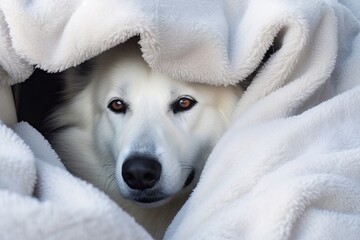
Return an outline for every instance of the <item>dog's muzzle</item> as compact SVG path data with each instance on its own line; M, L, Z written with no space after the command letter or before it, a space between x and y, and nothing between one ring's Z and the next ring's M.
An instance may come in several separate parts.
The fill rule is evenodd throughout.
M122 166L122 177L127 186L133 191L124 197L129 199L135 202L148 204L149 203L156 203L168 199L169 195L164 194L164 192L157 188L157 184L160 180L162 171L162 167L160 163L157 158L146 155L140 155L138 154L129 156L124 162ZM191 170L184 183L183 188L185 188L193 182L195 175L195 170Z

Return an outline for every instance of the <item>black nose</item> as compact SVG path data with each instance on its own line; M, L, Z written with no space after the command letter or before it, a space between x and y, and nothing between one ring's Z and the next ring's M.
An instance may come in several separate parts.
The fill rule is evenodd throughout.
M151 188L159 181L161 174L161 164L155 159L147 156L143 156L132 156L126 159L122 166L122 176L127 185L132 189L143 190Z

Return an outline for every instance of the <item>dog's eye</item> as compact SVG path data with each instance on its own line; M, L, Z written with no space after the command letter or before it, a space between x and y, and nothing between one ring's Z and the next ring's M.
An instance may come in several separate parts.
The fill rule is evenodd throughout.
M114 99L110 101L108 105L108 108L112 111L116 113L126 113L128 107L126 103L120 99Z
M177 100L172 104L171 108L174 114L180 112L189 110L198 102L191 97L189 96L183 96Z

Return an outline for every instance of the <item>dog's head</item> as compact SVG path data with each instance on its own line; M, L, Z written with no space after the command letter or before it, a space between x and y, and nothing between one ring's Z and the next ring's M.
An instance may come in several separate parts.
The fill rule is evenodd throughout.
M151 70L143 60L138 50L131 48L125 51L123 47L118 47L99 56L95 61L90 72L86 77L89 82L83 90L75 98L82 117L87 118L83 128L91 132L92 144L100 167L113 161L117 185L122 196L135 202L146 204L155 203L160 204L184 189L193 187L196 183L206 160L215 144L225 130L241 91L236 87L218 87L201 84L177 81L163 74ZM80 109L82 104L91 105L91 109L86 110L86 106ZM73 73L70 78L82 78ZM87 113L81 111L91 112L91 116Z

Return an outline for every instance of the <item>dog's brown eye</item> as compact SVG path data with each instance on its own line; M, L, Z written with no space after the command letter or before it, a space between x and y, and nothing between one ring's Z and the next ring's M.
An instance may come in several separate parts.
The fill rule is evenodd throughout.
M186 98L183 98L179 100L178 103L179 107L183 109L187 109L189 106L190 108L190 106L192 102L191 100Z
M110 100L110 104L109 102L108 108L112 111L116 113L126 113L128 106L127 108L127 104L120 99L115 99L111 101Z
M176 100L171 106L171 110L172 108L173 113L176 113L189 110L198 102L191 97L189 96L184 96Z

